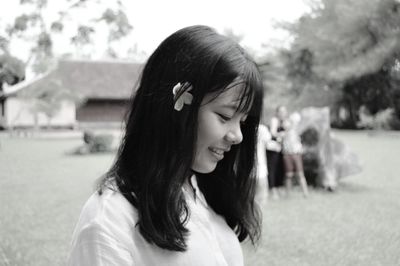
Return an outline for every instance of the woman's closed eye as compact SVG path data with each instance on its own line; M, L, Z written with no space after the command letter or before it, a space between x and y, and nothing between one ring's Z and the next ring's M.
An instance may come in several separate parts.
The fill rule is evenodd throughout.
M230 116L219 113L216 114L220 117L223 122L226 122L232 119L232 117L230 117Z
M217 113L217 114L222 121L224 123L229 121L233 119L233 117L231 117L231 116L219 113ZM246 124L246 119L241 119L240 121L240 125L242 126Z

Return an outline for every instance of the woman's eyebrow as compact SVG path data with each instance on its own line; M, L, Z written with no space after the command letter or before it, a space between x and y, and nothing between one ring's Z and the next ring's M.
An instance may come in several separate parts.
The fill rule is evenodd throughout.
M239 108L238 104L230 103L226 104L220 106L223 108L227 108L232 110L233 112L237 113ZM248 116L249 112L239 112L246 116Z

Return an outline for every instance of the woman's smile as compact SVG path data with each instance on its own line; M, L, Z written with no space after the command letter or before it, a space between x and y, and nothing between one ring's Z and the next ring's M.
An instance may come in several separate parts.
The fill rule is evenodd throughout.
M224 153L230 150L228 149L222 149L210 147L209 149L214 156L219 160L222 160L224 157Z

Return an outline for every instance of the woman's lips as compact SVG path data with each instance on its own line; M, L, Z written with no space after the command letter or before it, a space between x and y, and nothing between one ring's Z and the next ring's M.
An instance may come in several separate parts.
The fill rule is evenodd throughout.
M224 157L224 152L228 151L227 150L216 148L212 148L213 147L209 148L209 149L214 157L218 160L222 160Z

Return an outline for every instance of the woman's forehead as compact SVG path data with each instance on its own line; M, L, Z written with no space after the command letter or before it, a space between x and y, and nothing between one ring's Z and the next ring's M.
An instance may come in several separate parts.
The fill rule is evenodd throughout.
M237 84L231 87L230 87L222 92L223 93L219 92L216 96L214 94L214 98L213 102L216 104L221 105L232 105L237 107L240 103L242 101L244 84Z

